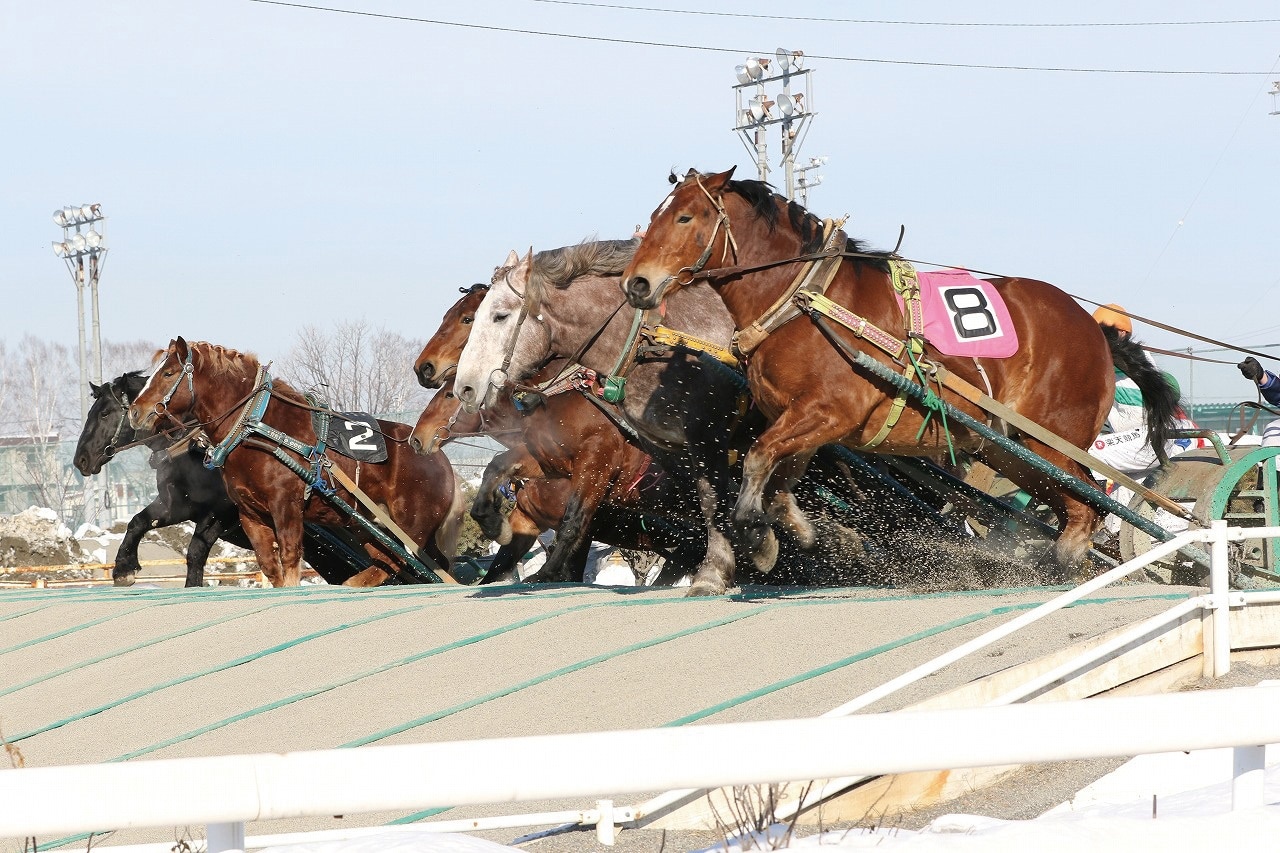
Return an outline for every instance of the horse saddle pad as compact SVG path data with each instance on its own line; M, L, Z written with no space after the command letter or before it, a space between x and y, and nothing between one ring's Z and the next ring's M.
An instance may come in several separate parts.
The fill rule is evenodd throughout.
M976 277L966 270L943 270L934 272L918 272L925 336L938 351L946 355L979 358L1007 358L1018 351L1018 337L1003 299L991 282Z
M329 413L329 422L326 439L329 448L338 453L360 462L382 463L388 460L386 439L376 418L367 413L357 412L335 412ZM318 420L320 416L314 412L312 416Z

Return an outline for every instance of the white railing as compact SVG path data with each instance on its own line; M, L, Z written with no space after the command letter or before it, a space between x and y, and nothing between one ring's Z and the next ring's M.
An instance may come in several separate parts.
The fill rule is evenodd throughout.
M210 853L234 848L216 845L216 838L243 839L244 822L422 808L634 793L668 787L709 787L1115 756L1222 747L1243 748L1234 807L1262 805L1257 755L1261 745L1280 741L1280 686L1177 694L938 711L894 713L647 730L483 740L322 751L163 760L0 771L0 837L20 837L126 828L209 824Z
M0 838L207 823L210 853L245 847L244 821L624 794L674 788L638 807L622 809L603 799L592 809L309 834L314 839L393 831L441 831L570 823L596 825L601 843L611 843L615 823L639 823L723 785L829 779L795 808L811 804L872 775L1114 756L1211 747L1237 747L1235 805L1261 805L1262 744L1280 742L1280 687L1181 695L849 716L876 701L1194 542L1211 543L1210 594L1185 601L995 700L996 704L1016 701L1200 608L1211 616L1212 655L1206 655L1205 675L1222 676L1230 669L1229 607L1247 600L1228 588L1227 547L1231 540L1280 536L1280 528L1232 528L1215 521L1211 529L1190 531L814 719L758 723L264 755L0 771ZM298 839L295 835L247 839L249 848ZM1277 601L1276 593L1250 593L1248 601ZM625 760L600 761L600 755L626 756Z

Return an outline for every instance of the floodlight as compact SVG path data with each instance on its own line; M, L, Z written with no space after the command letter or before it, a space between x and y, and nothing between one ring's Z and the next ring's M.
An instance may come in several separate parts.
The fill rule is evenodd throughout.
M749 79L747 82L759 80L766 76L768 60L757 58L747 60L743 67Z
M76 223L76 208L68 207L64 207L61 211L66 224L68 225L72 225Z
M66 242L74 252L79 253L84 251L86 247L86 239L84 235L80 233L75 234L70 236Z
M103 244L104 239L102 234L93 230L88 230L84 235L86 246L90 249L99 249Z
M789 72L791 68L791 59L790 52L781 47L776 50L775 54L778 64L778 68L779 72L785 74Z
M70 224L66 218L62 209L59 209L53 212L53 220L57 226L65 227Z
M96 218L93 208L94 206L89 204L85 204L78 209L81 220L86 222Z
M52 244L53 251L58 257L63 258L67 257L71 250L66 242L54 241Z
M750 106L750 113L755 121L762 121L772 117L770 110L775 105L773 101L767 100L762 96L757 96L751 99Z
M735 74L740 84L748 84L752 82L752 78L748 72L746 65L737 65L735 68Z
M810 165L816 167L824 165L828 162L829 158L826 154L820 156L811 158Z
M797 115L804 113L803 93L787 94L784 93L778 97L777 104L779 111L784 118L791 118Z
M740 111L739 116L739 125L742 126L753 124L755 120L750 109L748 108Z

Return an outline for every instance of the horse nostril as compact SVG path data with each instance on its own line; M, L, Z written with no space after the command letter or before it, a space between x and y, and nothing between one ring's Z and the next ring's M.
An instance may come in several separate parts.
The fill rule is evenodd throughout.
M417 453L422 454L422 444L419 438L415 435L409 439L409 446Z
M458 399L465 403L469 404L474 402L476 397L476 393L474 388L470 386L463 386L455 392Z
M418 365L417 374L420 384L426 387L430 387L430 383L436 371L433 363L429 361L425 361Z
M634 297L640 298L648 296L650 291L650 285L647 279L643 277L634 277L628 282L627 289L628 293Z

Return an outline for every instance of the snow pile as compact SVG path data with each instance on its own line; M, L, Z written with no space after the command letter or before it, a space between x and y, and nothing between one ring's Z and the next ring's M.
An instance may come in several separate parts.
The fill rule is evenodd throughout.
M91 558L81 547L70 529L62 523L57 513L51 509L32 506L20 513L10 516L0 516L0 568L10 568L37 565L63 565L87 562Z

